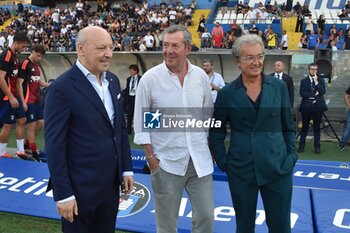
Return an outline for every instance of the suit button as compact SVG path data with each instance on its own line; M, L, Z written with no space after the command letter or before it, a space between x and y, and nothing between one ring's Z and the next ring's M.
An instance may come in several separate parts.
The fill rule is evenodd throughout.
M116 141L117 141L116 137L113 137L113 140Z
M255 137L255 134L253 133L252 132L251 137Z

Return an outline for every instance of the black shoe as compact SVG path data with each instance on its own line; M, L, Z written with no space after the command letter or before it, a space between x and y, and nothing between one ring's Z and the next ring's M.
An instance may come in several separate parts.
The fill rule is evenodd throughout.
M42 162L41 161L37 152L35 151L32 152L32 157L34 161L38 162Z
M304 152L304 148L303 147L299 147L298 152L299 153L303 153Z
M315 152L316 154L320 154L321 153L320 148L315 148Z
M344 151L345 149L345 145L339 144L338 148L340 151Z

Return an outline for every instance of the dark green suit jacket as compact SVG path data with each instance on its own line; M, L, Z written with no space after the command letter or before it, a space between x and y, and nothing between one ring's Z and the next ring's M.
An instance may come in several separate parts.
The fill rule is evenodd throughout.
M250 182L260 185L272 182L284 176L291 174L298 157L295 151L295 140L296 136L287 87L283 81L264 75L259 109L256 110L246 94L246 90L243 85L241 76L220 90L215 104L214 119L222 121L221 128L213 128L210 132L210 145L218 167L222 170L232 172ZM224 142L227 133L226 124L229 123L231 134L229 147L226 153Z

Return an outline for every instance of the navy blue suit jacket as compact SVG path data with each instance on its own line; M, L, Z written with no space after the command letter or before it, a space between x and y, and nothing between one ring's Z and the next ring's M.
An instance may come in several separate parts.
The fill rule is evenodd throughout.
M312 108L317 108L322 112L326 111L328 109L325 102L323 95L325 94L326 90L325 83L324 79L320 78L318 79L318 83L315 87L315 90L319 93L316 97L315 95L312 91L311 86L311 82L309 77L305 77L307 78L302 79L300 85L300 95L302 98L301 105L300 103L299 111L303 112L304 111L309 111L311 107Z
M74 195L79 203L100 203L106 200L110 200L118 194L123 171L132 171L132 165L130 149L124 118L120 86L118 78L108 71L106 77L108 81L115 112L114 127L111 123L102 101L91 84L75 64L74 66L59 77L49 88L45 102L45 138L47 158L55 201L64 199Z

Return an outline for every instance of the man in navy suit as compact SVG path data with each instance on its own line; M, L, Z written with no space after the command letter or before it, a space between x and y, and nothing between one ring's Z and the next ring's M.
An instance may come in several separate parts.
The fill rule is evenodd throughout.
M309 72L308 77L301 80L300 87L300 95L302 99L299 110L301 112L302 120L302 127L300 135L300 139L298 152L300 153L304 152L305 144L305 140L308 132L309 124L311 119L313 120L314 142L314 148L316 154L320 154L320 125L323 112L324 112L328 109L325 103L323 96L326 91L324 79L318 77L317 75L318 65L314 63L308 65Z
M292 77L285 73L284 74L284 69L285 67L283 62L281 61L276 61L274 65L274 68L275 72L269 75L281 80L282 80L286 83L288 90L289 98L291 103L291 107L293 108L294 100L294 85Z
M135 100L138 84L141 78L141 75L139 75L139 69L137 65L133 64L129 66L129 69L130 75L127 79L126 87L124 90L125 96L125 100L126 104L125 104L127 112L127 126L128 134L131 134L132 132L133 120L134 114Z
M123 115L123 108L119 80L115 75L108 71L112 55L113 45L112 40L108 32L101 28L91 26L81 30L76 38L78 60L74 66L57 78L48 91L45 102L45 118L46 122L45 133L46 148L48 164L51 177L51 184L58 211L62 218L62 228L64 233L110 233L114 232L119 201L119 195L120 185L124 186L122 192L129 193L133 188L133 177L129 143Z

